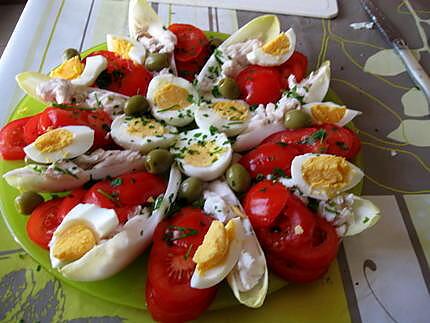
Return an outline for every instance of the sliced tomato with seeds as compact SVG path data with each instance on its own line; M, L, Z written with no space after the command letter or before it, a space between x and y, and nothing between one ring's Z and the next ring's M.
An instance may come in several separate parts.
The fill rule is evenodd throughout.
M333 125L326 124L321 127L326 131L326 137L325 142L327 143L328 147L327 153L336 155L344 157L348 159L352 159L356 157L361 149L361 142L359 138L356 133L349 129L345 127L340 127Z
M45 249L49 249L48 245L56 228L60 225L62 219L60 219L58 215L58 211L63 199L54 199L45 202L36 207L36 208L31 214L29 218L26 226L26 230L29 237L33 242L37 244L41 247Z
M23 130L23 136L26 143L29 144L33 143L38 137L44 133L44 132L40 127L40 117L43 113L44 112L31 116L27 123L24 125Z
M249 172L252 178L256 178L260 174L265 176L271 174L286 177L291 175L291 163L295 156L300 155L301 151L291 145L280 143L265 143L267 144L262 144L245 154L239 161Z
M174 54L176 62L189 62L197 58L204 49L209 46L209 41L204 33L198 28L192 25L188 24L172 24L167 28L176 35L177 39L177 44L175 48Z
M12 121L5 125L0 131L0 153L3 159L8 160L20 160L24 159L25 155L23 149L27 144L24 137L24 127L31 118L32 117L27 117Z
M77 205L82 202L83 199L85 194L86 194L86 190L81 188L80 188L73 190L70 194L63 198L62 202L59 207L58 214L58 218L59 218L61 222L67 214L71 210Z
M297 82L300 82L305 77L307 69L308 62L306 56L296 50L291 57L287 61L281 65L279 67L281 74L282 85L285 90L289 88L288 80L289 76L293 74L295 77Z

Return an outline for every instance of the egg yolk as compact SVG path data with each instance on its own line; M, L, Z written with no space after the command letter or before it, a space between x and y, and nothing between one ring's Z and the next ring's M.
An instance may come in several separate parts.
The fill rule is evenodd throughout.
M112 51L116 53L123 58L128 59L129 59L129 54L130 50L134 47L133 44L126 40L117 38L113 38L115 39L112 39Z
M322 190L326 191L330 198L337 190L345 186L348 182L350 171L351 170L345 158L336 156L318 156L316 157L312 157L306 160L302 165L301 169L304 180L314 189Z
M147 119L143 118L135 118L130 121L129 121L127 130L130 134L137 135L144 137L149 136L160 136L164 134L165 132L165 128L159 123L154 120Z
M332 107L325 105L314 105L311 109L313 119L318 121L321 123L326 123L333 124L339 122L344 116L346 112L346 107Z
M230 243L234 239L235 223L230 220L225 227L221 221L214 220L205 236L203 241L194 254L193 260L197 265L196 267L198 271L202 273L222 262L227 255Z
M69 145L73 142L74 137L73 133L65 129L54 129L40 136L35 140L34 144L37 149L42 152L47 153L54 152L64 148Z
M170 83L166 84L156 91L154 98L154 102L157 107L163 110L178 110L187 107L192 103L188 99L190 94L187 90L174 84Z
M282 33L279 35L274 39L265 44L262 48L263 51L268 54L279 56L277 55L282 55L288 52L290 48L290 41L286 34Z
M86 253L94 247L96 243L96 239L94 234L92 230L82 223L78 223L71 226L60 232L53 247L53 255L57 258L62 261L72 261L76 260L80 258Z
M239 102L231 101L221 101L213 104L212 109L219 115L223 118L233 121L243 121L247 119L249 114L249 109L243 104Z
M84 69L85 65L80 61L80 57L78 56L74 56L63 63L52 71L49 75L50 77L55 78L60 78L70 80L78 78L82 73Z
M218 155L222 153L225 149L216 145L216 143L212 141L208 142L200 143L193 143L188 147L184 157L184 161L188 164L199 167L204 167L208 166L212 164L218 160Z

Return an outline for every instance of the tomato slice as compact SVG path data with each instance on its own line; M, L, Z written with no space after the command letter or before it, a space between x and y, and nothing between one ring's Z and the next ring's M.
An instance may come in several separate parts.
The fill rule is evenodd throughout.
M274 255L269 253L265 255L269 268L277 275L283 279L290 282L297 283L308 283L316 280L322 278L327 271L328 271L329 267L325 267L314 269L307 269L301 268L293 262L284 259L276 255Z
M268 226L255 226L256 233L264 249L269 252L278 254L282 257L289 257L296 250L302 246L311 243L314 238L314 233L316 225L316 217L300 199L286 189L283 192L285 201L284 208L275 216L272 215L272 220ZM269 204L276 203L277 198L273 198L273 191L266 191L259 194L265 194ZM255 210L254 213L248 214L252 223L252 217L255 216ZM255 198L251 194L251 201ZM275 188L280 191L280 187ZM245 202L245 210L247 210L246 204Z
M24 138L24 133L23 128L32 117L27 117L12 121L5 125L0 131L0 153L3 159L8 160L19 160L24 159L25 155L23 149L27 144Z
M24 139L27 144L30 144L36 140L40 135L44 133L41 129L39 125L40 123L40 116L44 113L40 113L33 116L31 116L27 123L24 125L23 130L23 135Z
M172 24L167 28L176 35L177 39L177 44L174 52L175 60L179 62L189 62L198 57L205 47L209 46L209 42L205 34L198 28L192 25L188 24Z
M264 180L251 187L244 199L244 209L255 229L256 228L266 228L272 225L286 205L287 204L290 193L282 184L273 182L268 180Z
M239 161L249 172L252 178L256 178L260 174L265 176L271 174L282 176L291 176L291 163L295 156L302 154L297 148L283 144L275 143L267 143L261 145L244 155Z
M281 65L279 67L281 74L282 85L284 89L288 89L289 87L288 83L288 79L291 74L294 74L297 82L300 82L305 77L307 69L308 61L306 56L296 50L291 57L287 61Z
M92 186L85 195L83 199L84 203L92 203L104 208L108 208L115 209L120 222L125 223L130 213L134 212L137 205L143 205L148 203L150 198L154 199L161 194L165 192L167 185L163 179L155 175L144 172L137 172L119 176L113 179L101 181Z
M102 55L107 59L108 63L106 70L101 73L95 82L95 86L115 92L117 92L128 96L132 96L137 94L146 95L149 83L152 78L152 74L141 65L135 64L132 60L121 58L118 54L104 50L92 52L89 56Z
M192 60L188 62L184 62L176 61L176 66L178 73L179 76L186 79L191 82L194 80L196 74L198 74L201 70L209 57L210 53L209 46L206 46L202 51L199 56Z
M336 155L344 157L348 159L352 159L357 156L361 148L361 142L359 138L356 133L349 129L344 127L340 127L333 125L326 124L321 127L327 132L326 141L328 148L327 153Z
M68 196L64 197L62 202L59 207L58 211L58 215L57 215L61 222L70 210L80 203L81 203L87 191L81 188L77 189L73 190Z
M54 199L45 202L39 205L32 213L27 223L26 228L29 238L35 243L45 249L49 249L48 245L56 228L58 227L62 220L58 216L58 211L63 199Z
M195 289L190 287L190 280L196 264L191 260L197 248L203 240L212 220L199 209L187 207L182 209L170 219L165 220L158 225L153 237L153 246L149 258L146 291L146 298L149 310L155 321L168 322L181 322L195 319L206 310L216 295L217 287L205 289Z
M301 268L312 269L318 269L322 267L327 267L336 257L340 241L333 226L325 220L319 217L316 217L317 226L314 232L313 238L310 243L304 244L297 248L289 251L288 259L299 265Z
M267 104L271 102L277 102L280 98L282 89L281 76L278 70L273 67L265 67L254 65L250 65L241 71L236 78L241 94L241 98L251 105L258 104Z

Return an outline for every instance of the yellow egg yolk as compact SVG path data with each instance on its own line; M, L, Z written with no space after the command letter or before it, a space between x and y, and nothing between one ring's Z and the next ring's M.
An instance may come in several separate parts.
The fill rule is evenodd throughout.
M49 75L50 77L55 78L60 78L70 80L78 78L82 73L84 69L85 65L80 61L80 57L78 56L74 56L63 63L52 71Z
M310 186L312 189L325 190L327 193L330 198L337 190L342 188L348 183L349 175L351 170L345 158L336 156L316 156L308 159L303 163L301 169L303 178Z
M160 136L164 134L165 133L165 129L163 125L161 125L158 121L142 118L135 118L128 122L128 126L127 131L131 134L135 135L139 135L143 137L150 136Z
M124 39L117 38L113 38L111 44L112 42L112 51L116 53L123 58L128 59L129 59L129 54L130 50L134 47L133 44L128 41Z
M37 149L42 152L48 153L57 151L69 145L73 142L74 137L73 133L65 129L55 129L50 131L40 136L35 140L34 144Z
M214 220L205 236L203 241L194 254L193 260L197 265L196 267L198 271L202 273L222 262L228 253L230 242L234 239L235 223L230 220L226 226L220 221Z
M57 258L62 261L72 261L76 260L80 258L84 255L96 245L96 239L94 234L92 230L82 223L78 223L71 226L60 232L53 247L53 255Z
M321 123L326 123L333 124L339 122L344 116L346 112L346 107L332 107L325 105L315 105L311 107L311 112L314 120L316 120Z
M154 96L154 102L156 106L160 109L165 110L178 110L187 107L192 103L189 100L189 92L185 89L181 87L171 83L168 84L166 84L157 90Z
M184 157L184 161L188 164L199 167L204 167L208 166L212 164L218 160L218 155L225 151L225 149L216 145L216 143L212 141L208 142L202 143L193 143L188 147Z
M245 105L240 102L232 101L221 101L213 104L212 109L219 115L223 118L233 121L243 121L248 118L249 110Z
M290 41L286 34L282 33L279 35L274 39L265 44L262 48L263 51L268 54L276 56L281 55L282 55L288 52L290 48Z

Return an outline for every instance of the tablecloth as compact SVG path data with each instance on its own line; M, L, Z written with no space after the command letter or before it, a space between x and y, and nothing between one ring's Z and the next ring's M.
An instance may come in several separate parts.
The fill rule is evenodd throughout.
M363 194L380 206L383 217L375 227L358 236L345 239L336 261L325 278L313 284L302 286L290 285L269 296L261 309L254 310L239 306L208 312L201 318L202 322L333 322L430 322L430 316L430 149L430 132L429 105L422 94L410 80L402 64L375 29L352 29L351 23L368 21L357 0L339 0L339 16L332 20L316 19L279 15L283 30L293 26L297 35L297 48L308 56L310 68L315 68L325 60L330 59L332 63L332 88L349 107L364 112L355 122L362 140L365 176ZM61 52L68 47L85 49L104 41L106 33L127 34L127 20L128 2L116 0L30 0L6 49L0 63L0 115L2 123L23 95L14 81L15 74L27 70L46 72L60 63ZM146 312L102 301L72 288L54 279L22 250L2 223L0 227L0 322L150 322L150 316ZM430 72L430 2L422 0L388 1L378 0L378 4L398 27L425 68ZM254 12L197 7L185 7L153 3L154 7L165 23L180 22L192 23L203 29L230 33L260 14Z

